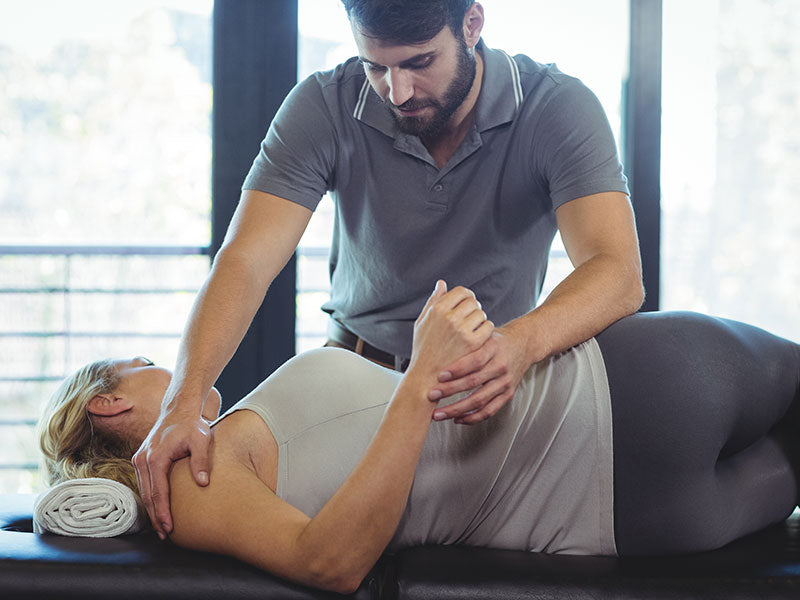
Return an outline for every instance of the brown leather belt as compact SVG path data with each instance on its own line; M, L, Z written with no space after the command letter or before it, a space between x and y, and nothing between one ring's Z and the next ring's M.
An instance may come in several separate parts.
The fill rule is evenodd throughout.
M327 334L329 341L340 347L350 350L372 361L382 365L402 372L406 370L408 366L408 359L391 354L373 346L349 330L336 320L332 318L328 320Z

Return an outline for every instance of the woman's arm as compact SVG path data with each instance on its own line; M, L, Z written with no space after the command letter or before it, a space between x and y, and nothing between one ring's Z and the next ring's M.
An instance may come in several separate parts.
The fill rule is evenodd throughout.
M439 370L460 355L477 347L489 337L493 328L469 290L458 288L446 293L444 285L440 282L416 322L412 360L408 372L395 392L381 423L362 459L342 485L315 517L311 519L274 495L249 467L234 456L228 446L213 451L216 477L206 489L194 486L187 461L177 464L173 471L175 530L173 537L180 545L229 554L281 576L309 585L345 593L355 590L392 538L401 517L430 424L434 404L427 399L427 391L436 380Z

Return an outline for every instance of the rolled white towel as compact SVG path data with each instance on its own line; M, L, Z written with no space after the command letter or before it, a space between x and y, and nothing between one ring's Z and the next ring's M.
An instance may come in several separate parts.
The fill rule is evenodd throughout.
M137 532L143 528L147 522L147 514L137 497L128 487L116 481L100 478L86 478L65 481L50 488L38 496L35 502L33 520L34 532L41 533L46 531L66 536L95 537L108 537Z

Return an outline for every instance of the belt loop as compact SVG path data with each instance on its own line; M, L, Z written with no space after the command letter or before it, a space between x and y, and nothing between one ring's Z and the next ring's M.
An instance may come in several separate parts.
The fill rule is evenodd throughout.
M364 340L362 338L358 337L356 342L355 345L354 352L359 355L363 355Z

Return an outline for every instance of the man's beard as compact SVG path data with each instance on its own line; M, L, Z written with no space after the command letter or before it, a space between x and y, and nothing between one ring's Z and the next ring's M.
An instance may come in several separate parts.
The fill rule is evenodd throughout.
M470 53L463 38L459 38L459 46L456 73L440 102L436 99L428 99L419 101L412 98L398 107L388 109L394 119L398 129L403 133L414 135L425 138L433 138L443 132L452 116L465 100L472 86L476 71L476 61L474 55ZM397 109L410 110L415 110L431 106L434 110L432 117L404 117L397 114Z

